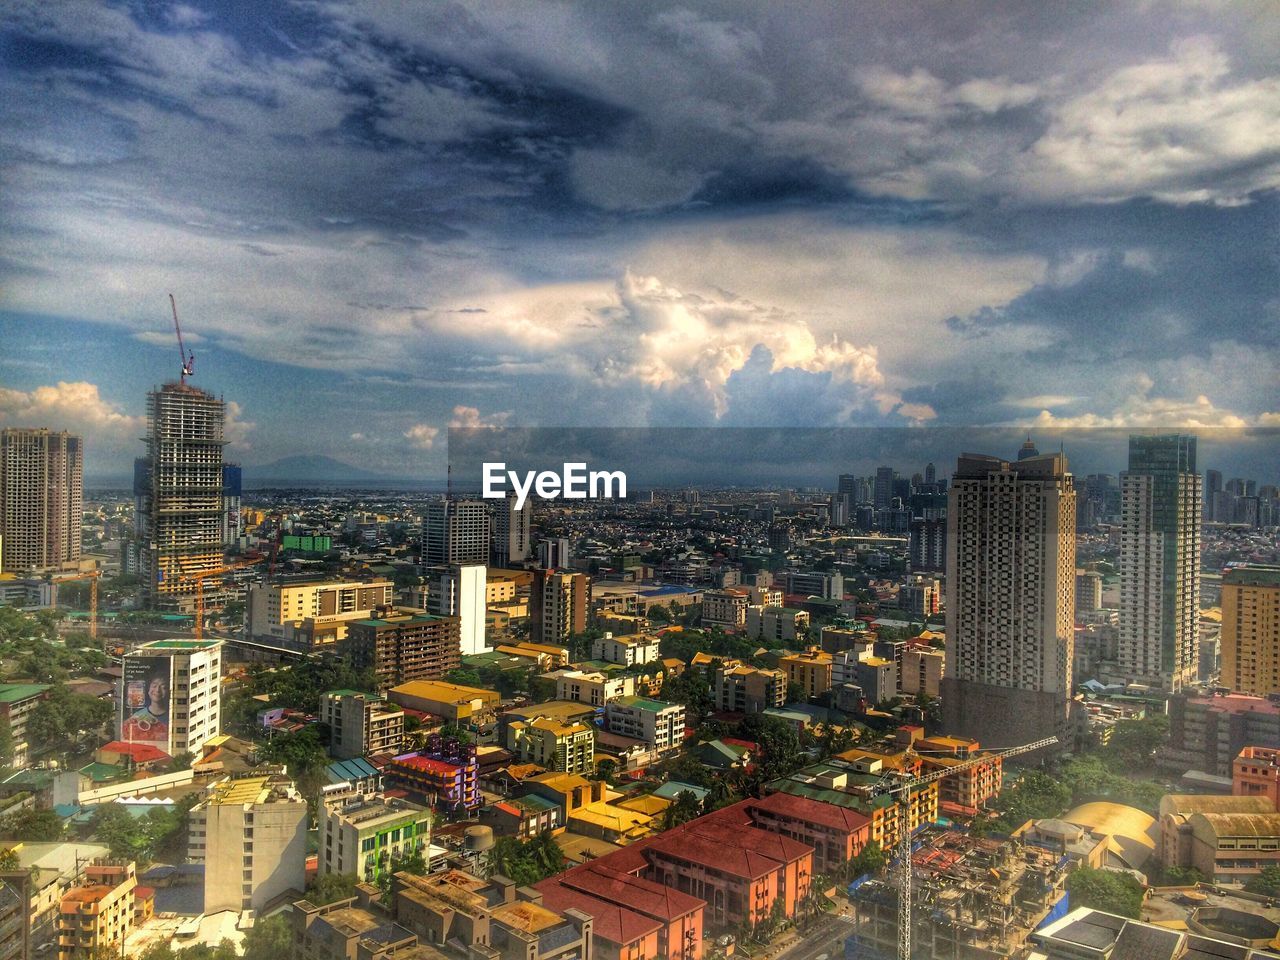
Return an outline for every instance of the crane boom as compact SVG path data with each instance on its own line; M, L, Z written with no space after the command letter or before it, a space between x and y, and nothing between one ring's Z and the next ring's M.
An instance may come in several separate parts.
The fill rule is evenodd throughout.
M175 329L178 341L180 355L181 371L180 380L185 384L186 377L193 374L195 361L194 352L188 353L184 345L174 296L171 292L169 296Z
M912 887L913 881L910 821L911 793L918 788L999 758L1010 757L1046 748L1059 742L1056 736L1031 743L994 751L909 780L895 786L888 791L897 800L899 809L898 844L897 859L900 872L898 906L898 960L911 960L911 943L913 919Z

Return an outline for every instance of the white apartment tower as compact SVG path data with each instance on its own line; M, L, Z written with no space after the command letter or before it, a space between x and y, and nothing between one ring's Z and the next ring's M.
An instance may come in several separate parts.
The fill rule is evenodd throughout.
M443 616L455 616L459 618L461 656L467 656L486 652L487 576L486 566L477 564L448 566L436 574L430 585L427 608L430 613Z
M185 752L198 755L205 743L220 734L221 641L172 639L146 643L126 653L123 659L120 702L120 740L131 743L147 743L175 757Z
M490 549L490 519L489 504L485 502L446 499L428 504L423 516L422 563L427 566L450 564L484 564L488 561Z
M147 455L135 468L137 560L144 602L148 607L186 612L194 611L197 585L192 576L224 565L224 493L223 462L225 402L187 383L168 383L148 393ZM205 603L214 605L226 599L212 579L205 583Z
M1196 679L1199 623L1201 479L1196 467L1196 437L1184 435L1130 436L1128 471L1121 476L1120 616L1117 655L1119 670L1128 681L1149 684L1173 693Z
M947 671L942 693L948 733L980 739L984 745L1005 746L1053 735L1066 736L1071 692L1075 578L1075 491L1063 454L1036 455L1012 463L990 455L961 455L948 496L946 609Z
M83 443L80 437L44 429L7 428L0 432L0 572L21 574L78 569L81 552L81 529L83 509Z

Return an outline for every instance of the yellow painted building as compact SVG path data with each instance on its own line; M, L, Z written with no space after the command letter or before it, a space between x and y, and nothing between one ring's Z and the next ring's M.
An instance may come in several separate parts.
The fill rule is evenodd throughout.
M1221 633L1221 684L1234 691L1259 696L1280 693L1280 567L1252 565L1228 569L1223 575L1221 593L1222 628Z
M833 657L818 647L810 647L804 652L779 659L778 666L786 675L788 684L795 683L801 687L806 697L813 698L823 695L831 689L833 668Z

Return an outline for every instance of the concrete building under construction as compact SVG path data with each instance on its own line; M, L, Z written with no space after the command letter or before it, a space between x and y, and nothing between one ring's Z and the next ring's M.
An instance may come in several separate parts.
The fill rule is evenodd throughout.
M170 382L147 394L147 456L135 462L136 560L146 607L188 613L195 609L197 586L194 576L221 568L225 560L223 536L223 462L225 402L211 394L187 383ZM205 585L205 604L218 605L226 599L212 578Z
M1000 960L1020 954L1027 937L1055 910L1066 908L1065 881L1068 871L1057 852L1011 841L970 837L962 832L931 830L918 841L913 854L914 892L913 960ZM884 880L870 880L856 886L850 897L855 909L854 931L846 947L848 956L893 958L898 950L898 888L895 870Z

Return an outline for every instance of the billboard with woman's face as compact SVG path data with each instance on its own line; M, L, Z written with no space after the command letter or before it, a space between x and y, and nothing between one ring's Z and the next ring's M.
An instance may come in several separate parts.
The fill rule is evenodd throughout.
M165 657L131 657L124 660L124 693L122 701L121 740L131 743L150 743L167 752L169 743L172 659Z

